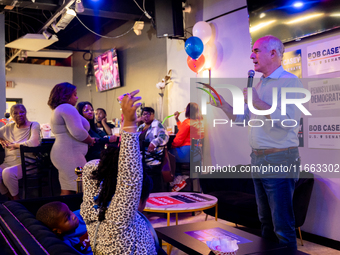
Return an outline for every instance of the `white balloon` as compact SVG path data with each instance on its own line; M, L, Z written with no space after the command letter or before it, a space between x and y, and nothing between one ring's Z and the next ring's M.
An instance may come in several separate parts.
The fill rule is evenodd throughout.
M214 67L216 63L217 59L218 51L217 53L217 48L213 41L209 41L205 46L204 44L204 49L203 54L205 57L205 62L204 69L210 69Z
M203 44L206 44L210 39L212 35L212 28L211 30L210 24L204 21L200 21L196 23L193 28L193 36L199 37L202 40Z

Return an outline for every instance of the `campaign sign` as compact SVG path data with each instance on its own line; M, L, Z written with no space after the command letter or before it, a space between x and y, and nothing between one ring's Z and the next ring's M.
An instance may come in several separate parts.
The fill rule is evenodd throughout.
M174 205L175 204L181 204L185 203L178 200L172 198L168 196L161 196L159 197L149 197L147 201L147 202L156 206Z
M308 148L327 149L340 149L340 117L327 117L323 118L308 118Z
M333 72L340 71L340 39L336 39L322 43L320 43L307 47L307 60L308 76L310 76Z
M297 50L288 52L285 52L282 61L282 65L284 69L285 70L295 75L299 78L302 78L301 57L301 49Z

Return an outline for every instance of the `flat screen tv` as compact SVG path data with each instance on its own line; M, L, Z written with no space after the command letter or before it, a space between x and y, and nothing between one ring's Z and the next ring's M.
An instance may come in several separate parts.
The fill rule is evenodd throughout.
M273 35L285 42L296 40L312 35L335 29L340 27L340 0L268 0L247 0L248 10L249 14L250 32L253 43L259 38L266 35Z
M100 55L94 59L94 68L96 80L96 85L97 91L104 91L120 87L121 85L120 81L118 64L117 55L116 49L111 49Z

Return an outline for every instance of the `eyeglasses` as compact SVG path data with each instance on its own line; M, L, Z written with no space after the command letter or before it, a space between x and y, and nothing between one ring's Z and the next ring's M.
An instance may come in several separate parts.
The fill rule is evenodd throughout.
M150 116L152 114L149 112L145 112L141 115L144 116Z

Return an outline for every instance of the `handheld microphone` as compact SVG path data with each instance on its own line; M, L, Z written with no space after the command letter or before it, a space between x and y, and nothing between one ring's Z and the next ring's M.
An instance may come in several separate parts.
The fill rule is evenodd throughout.
M248 73L248 81L247 85L248 89L250 87L252 87L253 83L253 78L255 74L255 71L253 70L249 70Z

